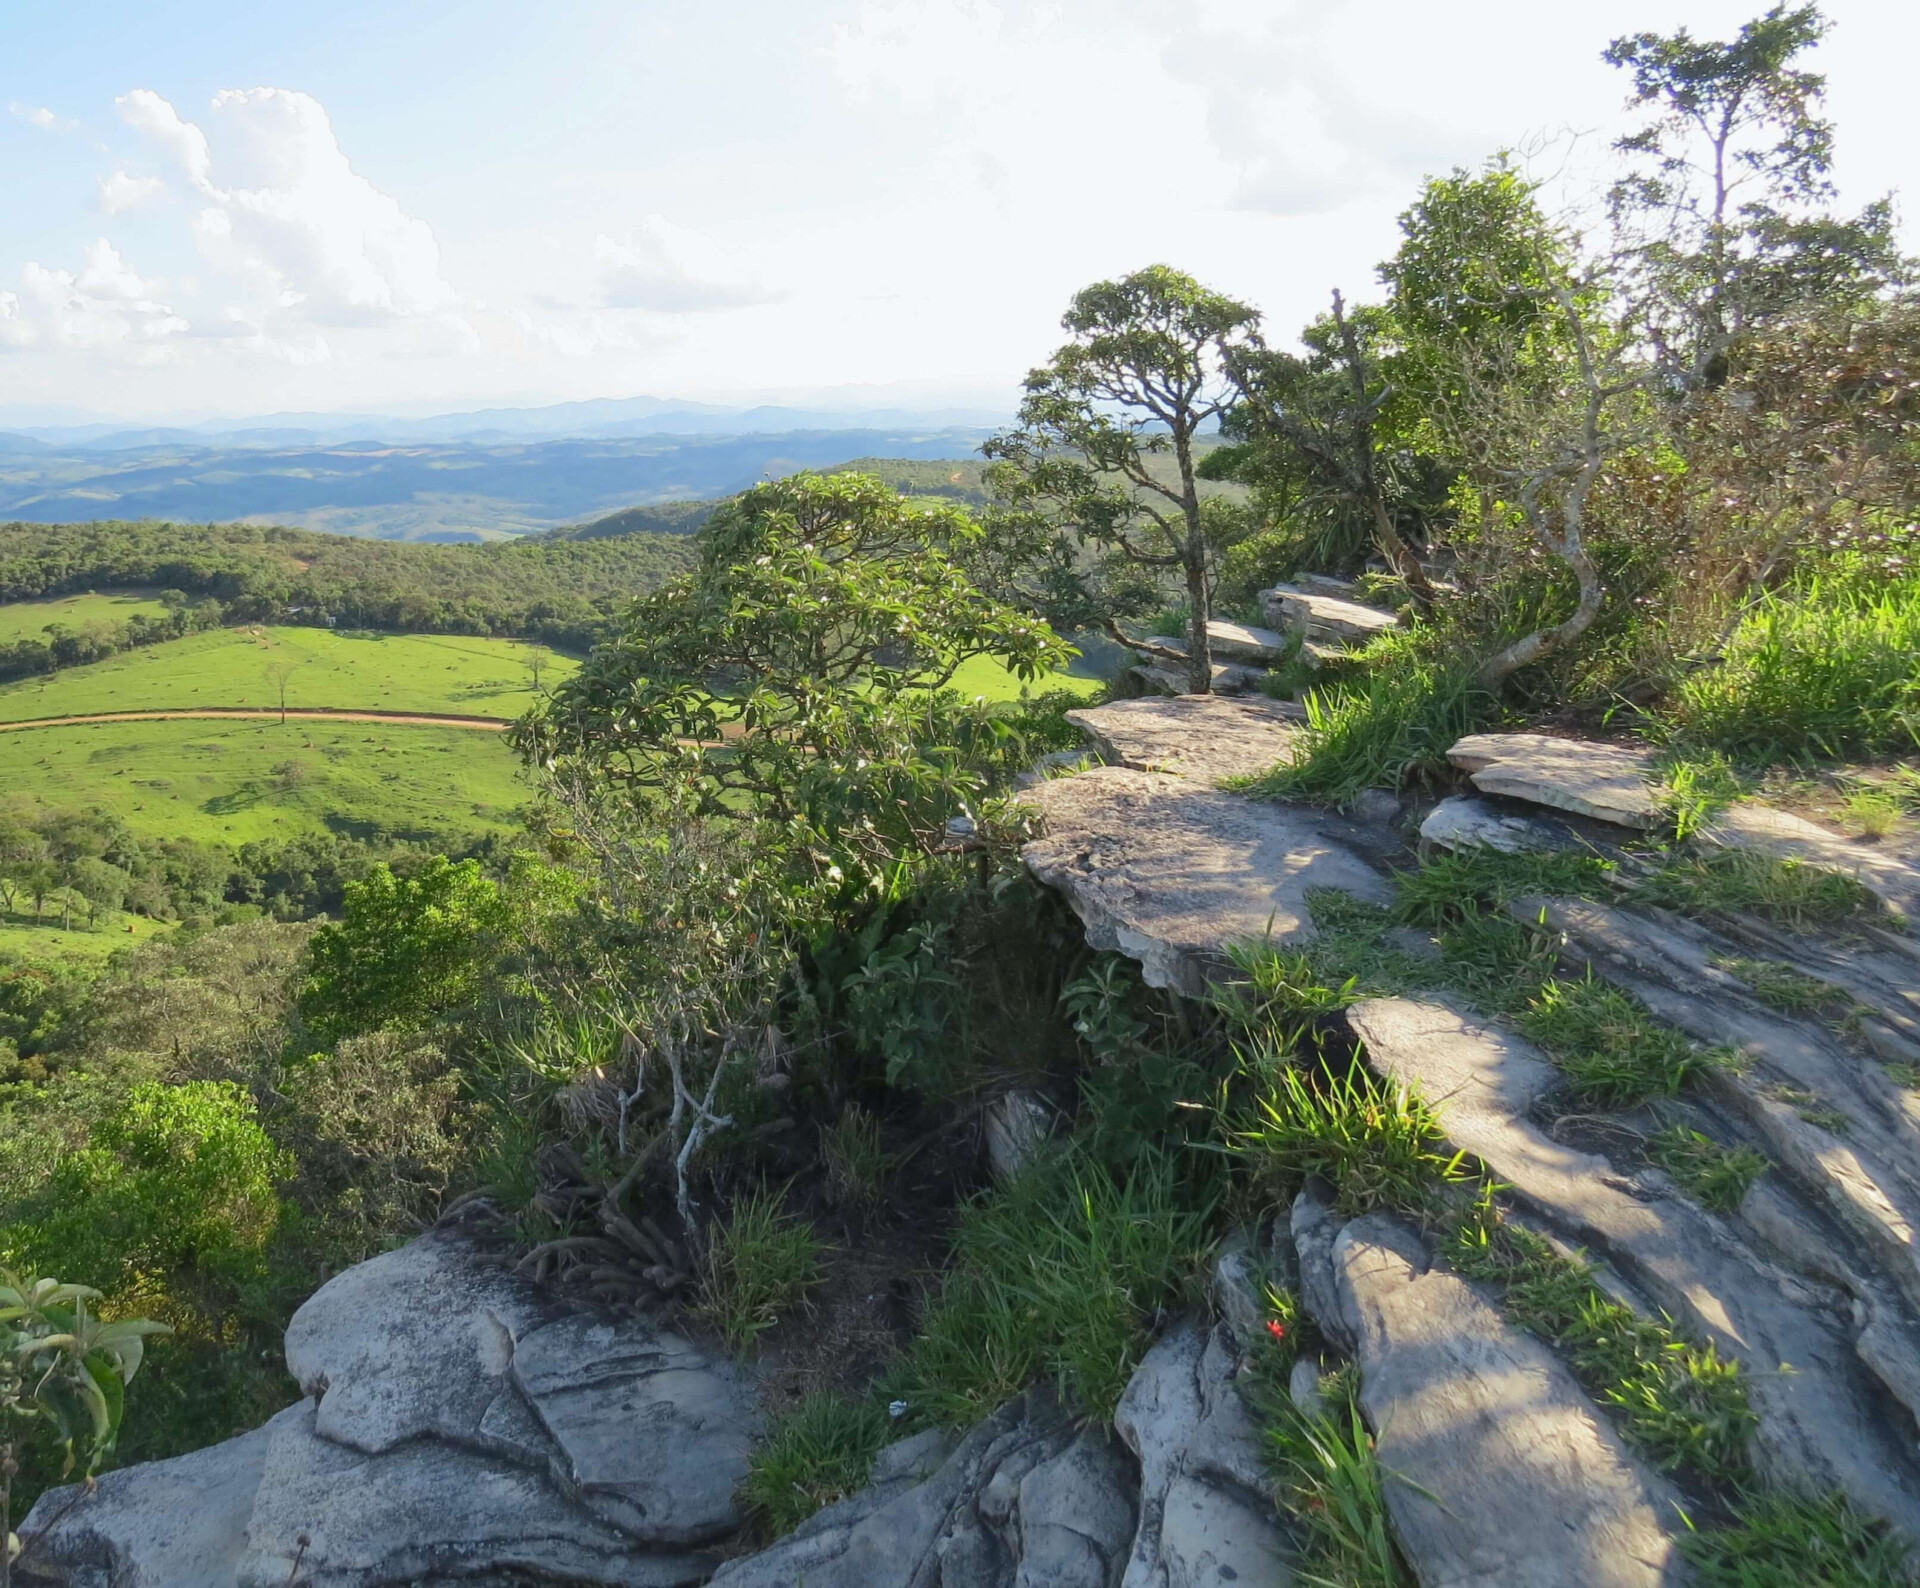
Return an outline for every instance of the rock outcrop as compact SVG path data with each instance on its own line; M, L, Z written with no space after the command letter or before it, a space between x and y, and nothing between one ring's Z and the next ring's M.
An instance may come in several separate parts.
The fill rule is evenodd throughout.
M1121 700L1094 708L1069 711L1065 719L1088 735L1107 762L1139 771L1172 773L1214 783L1227 778L1257 776L1289 758L1302 709L1285 703L1206 696Z
M717 1560L706 1548L738 1530L736 1492L761 1423L752 1382L737 1367L639 1319L582 1314L547 1299L458 1235L437 1233L342 1273L296 1312L287 1336L287 1363L308 1397L257 1431L178 1461L128 1469L69 1507L69 1490L43 1495L27 1531L58 1517L36 1552L35 1568L64 1583L133 1581L171 1588L283 1588L296 1569L305 1588L374 1588L515 1571L613 1588L663 1588L706 1581ZM219 1497L186 1533L167 1517L164 1496L196 1485Z
M1308 638L1344 642L1364 642L1397 626L1396 615L1351 600L1291 585L1280 585L1260 592L1258 598L1271 626L1281 631L1304 627Z
M1682 1526L1676 1496L1627 1453L1618 1436L1549 1347L1512 1327L1459 1277L1432 1267L1414 1230L1389 1218L1371 1215L1346 1224L1332 1250L1340 1301L1362 1375L1361 1404L1376 1434L1377 1459L1391 1476L1383 1488L1396 1535L1423 1588L1650 1588L1687 1580L1673 1536Z
M1317 888L1339 889L1371 902L1387 904L1393 896L1383 876L1327 830L1314 813L1250 801L1179 777L1110 766L1040 785L1021 796L1045 821L1046 832L1021 850L1030 873L1065 896L1081 920L1091 945L1137 959L1149 984L1197 995L1227 963L1231 946L1272 936L1275 941L1304 940L1314 932L1306 895Z

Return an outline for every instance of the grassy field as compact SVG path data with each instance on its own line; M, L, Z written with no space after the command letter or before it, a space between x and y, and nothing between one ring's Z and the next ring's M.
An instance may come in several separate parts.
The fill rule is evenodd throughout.
M169 927L149 919L119 912L102 915L96 928L87 927L82 916L76 916L71 930L61 930L57 913L48 912L36 927L30 910L10 914L0 911L0 964L24 962L37 965L96 964L120 948L146 941Z
M279 704L276 669L290 667L286 696L288 707L448 713L512 718L524 712L531 699L530 657L543 660L542 686L549 687L575 669L577 662L540 646L502 639L353 632L300 627L218 629L0 688L0 721L121 711L227 707L271 708Z
M0 804L58 809L95 806L116 812L138 833L231 844L322 829L365 835L382 830L399 835L507 828L531 792L501 734L467 728L199 720L34 728L0 736Z
M108 594L88 594L0 605L0 646L26 639L41 639L46 626L57 623L77 632L96 622L115 629L136 615L156 618L165 616L167 609L156 599L142 593L125 591Z
M951 687L965 694L985 697L990 701L1018 699L1024 688L1036 693L1059 689L1067 689L1089 695L1102 686L1100 679L1060 673L1026 686L996 661L985 657L975 657L962 665L955 675Z

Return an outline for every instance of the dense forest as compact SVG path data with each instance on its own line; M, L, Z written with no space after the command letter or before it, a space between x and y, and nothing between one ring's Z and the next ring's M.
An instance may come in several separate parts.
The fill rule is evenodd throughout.
M526 637L581 650L602 636L624 604L685 568L691 554L684 536L660 532L651 519L647 531L571 539L540 537L481 545L435 546L369 540L275 527L122 522L51 525L18 523L0 526L0 601L20 601L96 590L142 588L173 592L170 618L139 621L120 630L62 634L0 648L0 678L43 672L220 623L288 621L396 631Z
M1224 1253L1287 1252L1304 1200L1344 1232L1392 1225L1505 1341L1548 1354L1607 1449L1657 1472L1673 1572L1740 1588L1909 1581L1908 1539L1851 1478L1784 1482L1767 1399L1800 1371L1708 1327L1596 1268L1450 1131L1443 1099L1372 1068L1348 1018L1360 1000L1426 996L1528 1046L1541 1103L1513 1126L1557 1183L1603 1181L1632 1227L1677 1208L1719 1263L1756 1183L1777 1233L1790 1188L1869 1151L1831 1097L1771 1081L1742 1114L1818 1144L1768 1158L1697 1101L1739 1094L1757 1061L1581 954L1548 905L1614 924L1641 909L1665 946L1712 928L1697 981L1842 1054L1913 1154L1912 927L1854 874L1696 839L1757 797L1846 800L1871 859L1911 866L1920 779L1920 302L1887 205L1836 213L1821 80L1803 64L1827 28L1812 5L1771 10L1728 41L1641 34L1609 47L1645 125L1619 145L1609 211L1583 236L1507 158L1424 182L1367 302L1336 293L1297 337L1270 336L1259 310L1161 264L1083 290L978 479L799 473L728 499L680 538L638 533L432 550L263 530L117 525L7 530L0 594L131 584L357 622L598 641L511 731L541 790L524 838L457 855L289 845L216 863L74 819L5 832L14 888L143 888L189 923L82 980L6 983L10 1077L0 1089L0 1260L97 1288L108 1317L164 1325L126 1399L122 1460L223 1439L297 1398L277 1350L291 1308L325 1279L448 1218L552 1297L666 1319L721 1351L760 1354L778 1387L739 1492L763 1544L866 1485L880 1447L907 1432L974 1427L1035 1385L1087 1430L1107 1427L1167 1320L1203 1297ZM1305 1581L1410 1588L1406 1510L1365 1336L1325 1301L1336 1280L1276 1257L1253 1273L1238 1388L1260 1443L1244 1483L1290 1530ZM1105 790L1120 815L1060 864L1085 879L1155 813L1295 835L1197 870L1177 931L1263 867L1291 875L1350 843L1362 889L1305 887L1294 928L1234 937L1197 990L1150 964L1127 922L1072 911L1029 858L1052 837L1044 795ZM1160 668L1165 710L1220 723L1211 646L1311 574L1368 626L1337 654L1275 630L1250 712L1284 749L1255 770L1187 781L1149 754L1083 771L1076 699L1046 690L1075 630L1098 629ZM1421 819L1466 785L1462 736L1524 726L1629 755L1640 800L1630 819L1441 852ZM1899 1281L1857 1277L1819 1236L1755 1248L1801 1264L1822 1319L1906 1314ZM1872 951L1906 979L1906 1026L1879 1037L1849 962ZM950 686L984 658L1032 686L997 704ZM1017 1163L993 1163L991 1124L1013 1099L1033 1126ZM19 1442L24 1490L61 1473L54 1427ZM119 1401L95 1432L66 1430L98 1462L113 1453ZM1818 931L1826 981L1787 964ZM1157 852L1106 898L1178 866Z

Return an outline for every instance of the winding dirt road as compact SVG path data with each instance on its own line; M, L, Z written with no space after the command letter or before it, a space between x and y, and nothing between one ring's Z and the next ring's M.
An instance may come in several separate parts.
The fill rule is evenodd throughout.
M452 727L499 733L512 725L510 719L442 714L290 708L283 713L276 708L210 708L132 711L74 715L0 722L0 732L63 726L194 719L215 720L268 720L363 723Z

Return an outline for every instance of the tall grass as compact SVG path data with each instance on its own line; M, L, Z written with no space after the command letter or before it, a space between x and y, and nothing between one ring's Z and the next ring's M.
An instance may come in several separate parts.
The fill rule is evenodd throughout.
M1309 691L1304 702L1308 717L1292 759L1251 782L1245 790L1255 796L1345 806L1368 788L1397 788L1422 767L1442 767L1453 741L1494 721L1498 711L1497 697L1474 682L1471 660L1437 658L1419 634L1395 632L1380 637L1355 656L1350 674Z
M1687 679L1678 690L1671 721L1681 738L1747 759L1773 761L1899 753L1920 746L1920 572L1878 585L1843 576L1812 580L1802 589L1765 597L1735 632L1720 663Z
M1048 1374L1085 1412L1108 1418L1145 1350L1157 1312L1173 1301L1205 1251L1213 1199L1194 1197L1172 1155L1146 1156L1122 1180L1071 1154L1030 1170L1012 1185L967 1211L955 1240L955 1263L926 1311L920 1336L889 1380L891 1392L907 1401L914 1420L959 1426L975 1422L1018 1393L1038 1374Z

